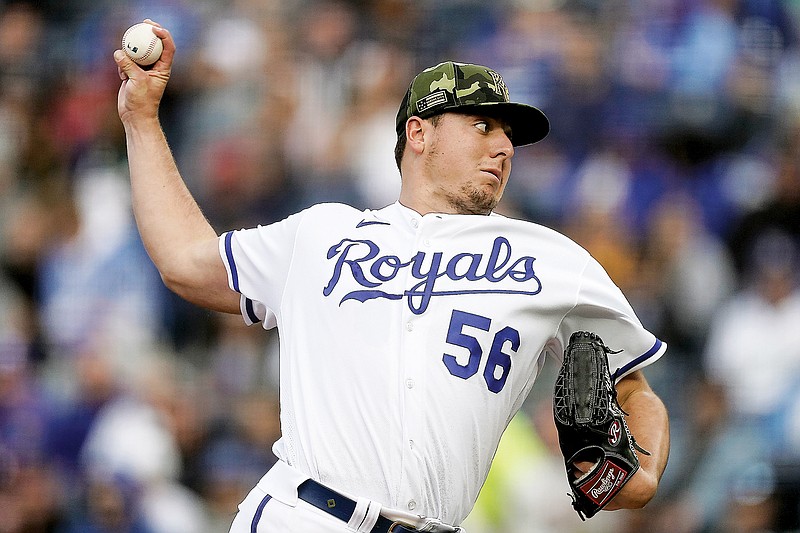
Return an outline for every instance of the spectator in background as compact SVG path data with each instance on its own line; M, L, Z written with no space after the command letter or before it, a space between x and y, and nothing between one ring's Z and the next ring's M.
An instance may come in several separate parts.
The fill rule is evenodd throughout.
M703 223L699 205L693 197L680 193L663 197L652 210L645 240L641 282L647 285L644 292L649 300L653 319L660 321L673 347L683 356L682 364L687 365L686 372L698 371L701 366L699 354L705 343L710 324L721 305L735 291L737 278L732 260L724 241L707 230Z
M173 364L170 359L154 354L142 353L135 356L140 363L136 373L128 374L123 390L111 401L107 402L97 414L81 450L80 459L82 468L89 480L99 480L102 484L126 479L136 490L135 511L140 514L142 522L154 533L205 533L206 509L198 495L180 482L182 459L175 422L171 416L177 411L174 399L182 390Z
M13 324L16 320L25 318L24 313L13 317L20 309L9 310L11 324L0 324L0 525L5 531L44 532L59 523L62 510L60 506L63 493L53 470L49 468L46 441L46 435L49 417L49 406L42 391L42 385L36 376L32 362L28 359L29 351L29 340L19 326L25 324Z
M736 221L728 238L728 242L739 276L748 277L748 268L751 264L754 243L766 233L774 231L783 232L798 244L800 244L800 161L798 157L800 150L800 129L795 129L788 134L777 150L775 180L768 188L770 195L765 203L746 212Z
M133 482L123 477L90 476L81 486L78 503L62 527L58 529L56 533L155 533L153 529L148 526L138 507L139 487Z
M358 206L364 202L357 195L347 164L347 159L338 138L343 122L350 119L347 113L354 101L357 75L366 46L359 33L359 16L354 5L343 0L313 0L298 20L298 32L293 67L289 78L282 81L293 86L293 107L283 148L287 156L291 179L301 187L301 205L305 207L321 200L355 202Z
M797 284L798 260L798 246L785 232L771 231L758 236L750 250L744 287L737 291L715 317L710 329L704 356L704 364L709 376L724 387L732 408L733 423L738 423L740 427L753 429L763 440L763 451L768 452L776 444L773 433L767 430L765 423L800 380L800 302L800 289Z
M352 176L357 195L368 205L383 206L392 203L400 192L400 178L392 179L396 168L393 152L397 135L385 128L386 122L391 123L396 114L395 88L412 76L411 70L412 60L406 51L390 45L374 42L366 46L355 69L356 83L353 103L350 107L348 120L355 121L345 135L339 135L337 151L345 151L347 145L357 144L362 148L351 155L347 164L347 173ZM386 176L386 180L375 180L374 176Z

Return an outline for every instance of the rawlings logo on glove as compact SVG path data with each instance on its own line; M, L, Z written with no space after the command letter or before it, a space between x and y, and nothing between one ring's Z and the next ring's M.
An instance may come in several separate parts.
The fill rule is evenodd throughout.
M616 391L609 372L608 356L611 352L596 334L588 332L577 332L572 334L565 352L562 366L557 377L554 392L554 418L558 432L560 449L565 459L565 467L572 492L573 506L582 519L590 518L606 506L611 499L618 493L640 466L636 450L649 455L647 451L636 445L625 420L625 414L617 402ZM594 465L584 474L575 465L579 462L590 462Z

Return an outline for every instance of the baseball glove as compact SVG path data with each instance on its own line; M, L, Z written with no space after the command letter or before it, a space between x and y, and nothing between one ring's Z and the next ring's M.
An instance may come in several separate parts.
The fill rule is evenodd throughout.
M624 418L626 414L618 404L615 387L609 371L608 354L613 353L596 334L584 331L572 333L565 352L562 366L557 377L554 392L554 418L558 432L560 448L565 460L566 471L572 494L572 505L582 519L590 518L606 506L638 469L640 465L636 450L649 454L635 443ZM576 466L576 462L590 462L594 464L587 473L581 473Z

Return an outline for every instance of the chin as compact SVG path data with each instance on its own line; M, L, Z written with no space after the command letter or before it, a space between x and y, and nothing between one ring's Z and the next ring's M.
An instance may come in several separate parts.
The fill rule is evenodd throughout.
M473 214L489 214L497 205L499 199L491 198L476 198L471 202Z

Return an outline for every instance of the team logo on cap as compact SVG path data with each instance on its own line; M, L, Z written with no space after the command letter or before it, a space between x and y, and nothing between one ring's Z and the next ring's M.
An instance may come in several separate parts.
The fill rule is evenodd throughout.
M503 79L497 72L490 70L489 72L494 82L493 89L507 102L510 98L508 89Z

